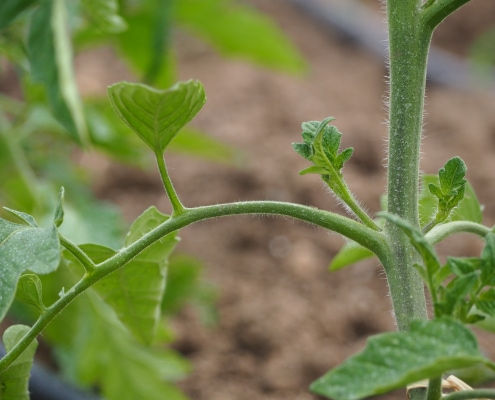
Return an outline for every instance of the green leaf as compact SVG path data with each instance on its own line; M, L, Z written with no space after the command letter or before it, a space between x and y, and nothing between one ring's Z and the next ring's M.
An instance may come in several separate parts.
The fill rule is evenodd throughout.
M83 12L91 24L92 27L100 31L108 33L119 33L125 30L128 27L125 21L118 13L118 2L115 0L82 0L81 3Z
M357 262L374 256L374 253L362 246L354 242L349 242L341 248L332 261L329 267L330 271L336 271Z
M96 284L94 288L99 294L114 310L121 321L133 334L138 340L147 345L151 344L155 336L160 317L161 303L165 290L168 260L170 254L178 241L175 233L165 236L142 252L126 265ZM151 207L142 214L132 225L126 239L126 246L130 245L141 238L145 234L168 219L155 208ZM94 245L90 247L84 245L83 250L96 262L101 262L113 255L113 251Z
M466 180L464 179L467 169L463 160L459 157L455 157L449 160L448 160L444 167L439 170L439 186L432 183L428 185L429 190L434 196L438 198L438 204L435 219L435 223L440 223L449 218L451 212L461 201L464 197Z
M443 193L447 194L462 187L466 182L464 178L467 170L467 168L463 160L459 157L454 157L447 161L444 167L439 170L439 179L441 188Z
M487 315L491 317L495 317L495 288L489 288L489 289L481 293L475 303L476 308Z
M78 379L82 384L100 387L104 397L109 400L134 400L140 398L150 400L188 400L180 391L169 382L183 378L190 370L189 363L181 357L172 351L159 348L148 348L137 342L133 336L127 331L107 304L98 297L91 294L83 311L84 317L74 339L71 357L74 363L75 373Z
M24 11L30 7L38 2L37 0L2 0L0 3L0 29L4 28L8 25Z
M116 113L155 153L162 153L179 131L199 112L206 100L204 89L200 82L191 80L186 82L180 82L166 90L157 90L145 85L122 82L108 87L109 98Z
M46 308L43 303L42 296L42 284L40 279L37 275L33 274L23 274L19 279L15 296L16 299L26 304L36 307L40 312L44 312Z
M459 204L451 213L450 218L451 221L469 221L481 223L482 219L482 208L472 187L467 181L466 181L463 201L462 199ZM432 184L438 188L439 182L438 176L432 175L424 175L421 177L422 181L422 189L420 194L419 203L420 221L422 226L426 225L435 215L438 202L438 197L432 194L428 187Z
M52 272L58 267L60 259L60 247L57 230L54 225L48 228L41 228L13 223L0 218L0 258L2 266L2 274L0 282L0 320L2 320L10 306L14 298L17 285L20 276L23 272L28 270L38 274L46 274Z
M315 393L337 400L356 400L383 393L400 388L417 381L439 376L447 370L467 367L480 363L495 369L495 365L483 356L480 351L475 337L472 332L459 323L447 318L441 318L430 321L413 321L410 331L404 332L390 332L375 336L369 339L366 347L363 351L348 359L344 363L313 383L310 388Z
M313 173L322 175L322 178L339 197L341 196L339 185L335 182L340 182L342 178L341 170L345 162L351 157L353 150L351 147L344 150L339 154L340 141L342 135L335 126L326 125L335 118L329 117L320 122L316 121L305 122L301 125L303 130L302 135L304 143L294 143L293 147L296 152L313 163L314 166L307 168L300 172L301 175Z
M205 0L201 1L189 0L182 0L176 3L177 18L182 25L199 35L219 50L223 55L240 57L267 67L300 74L305 71L306 63L298 52L273 21L246 4L230 0Z
M4 370L0 372L0 398L4 399L29 400L29 392L28 388L29 378L34 356L37 346L37 341L33 340L21 354L15 360L11 365ZM6 351L9 352L23 337L30 329L27 325L14 325L7 328L3 335L3 340Z
M84 114L75 79L72 63L72 53L70 37L68 30L68 19L65 0L54 0L52 1L43 1L32 17L28 40L28 52L32 75L34 79L43 83L47 91L53 114L76 141L83 144L87 142L87 131Z

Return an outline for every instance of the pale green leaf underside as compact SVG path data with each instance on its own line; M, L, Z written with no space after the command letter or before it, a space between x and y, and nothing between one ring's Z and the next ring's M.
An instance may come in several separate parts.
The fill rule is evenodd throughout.
M28 270L35 273L42 274L46 274L53 271L58 267L60 259L60 246L56 227L42 228L17 224L1 219L0 220L0 267L2 272L0 276L0 292L2 295L0 298L0 321L4 317L10 306L14 298L18 281L20 276L23 272Z
M450 319L443 318L430 321L414 321L409 332L391 332L375 336L368 340L366 348L361 352L350 358L338 367L332 370L311 385L311 390L316 393L337 400L356 400L380 394L403 387L409 384L420 380L438 376L448 370L467 367L481 363L495 370L495 365L483 356L479 350L475 336L464 326Z
M205 90L199 81L190 80L186 82L180 82L166 90L157 90L145 85L122 82L113 85L108 88L108 94L115 113L156 153L162 153L171 141L184 126L194 118L206 101Z
M33 340L28 346L16 359L8 368L0 372L0 399L29 400L29 396L28 385L30 373L34 356L37 346L37 341ZM3 336L3 340L6 351L10 351L29 330L30 328L24 325L13 325L6 329Z

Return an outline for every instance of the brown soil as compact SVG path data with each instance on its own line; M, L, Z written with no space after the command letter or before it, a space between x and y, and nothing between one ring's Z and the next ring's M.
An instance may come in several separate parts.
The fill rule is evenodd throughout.
M384 275L376 260L369 260L335 273L328 273L327 266L344 241L338 236L308 225L283 218L261 217L236 217L196 224L183 230L179 250L200 258L206 266L205 276L218 287L220 322L214 329L202 326L192 308L184 310L174 322L178 339L175 347L194 363L194 373L180 385L193 400L308 400L317 398L306 391L309 383L363 347L368 335L395 329ZM192 125L243 151L243 166L224 166L170 153L167 158L177 190L187 206L251 199L270 199L296 202L341 212L340 207L315 176L299 176L298 172L308 164L292 150L290 143L300 141L301 121L318 120L331 115L337 118L336 124L343 133L343 146L355 147L355 153L343 173L357 197L373 212L379 210L379 197L385 186L386 114L384 100L386 70L382 61L308 18L282 0L258 1L254 3L271 15L287 33L307 59L310 69L306 77L298 78L264 70L239 61L227 61L198 40L179 34L180 78L199 78L206 87L208 103ZM428 87L428 93L422 170L434 174L451 156L460 155L469 167L468 177L486 208L485 223L495 224L495 187L492 183L495 169L495 98L486 94L461 92L442 87ZM165 212L170 210L156 172L145 173L114 164L95 183L97 193L121 206L130 221L152 203ZM472 255L480 249L480 242L469 236L453 237L440 249L455 255ZM447 25L443 29L445 47L455 47L457 24L462 22L462 9L452 24L449 38ZM495 22L492 1L479 2L491 8L491 21ZM484 342L486 351L493 356L495 349ZM405 398L397 393L382 399ZM466 15L479 4L474 1Z

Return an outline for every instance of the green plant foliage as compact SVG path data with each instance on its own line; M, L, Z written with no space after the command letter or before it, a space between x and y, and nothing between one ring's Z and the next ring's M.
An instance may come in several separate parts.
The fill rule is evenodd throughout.
M218 318L216 307L217 292L211 284L207 284L202 277L203 265L199 260L187 255L175 255L170 260L167 279L167 288L162 301L162 310L164 314L169 315L175 314L181 310L181 308L188 304L192 304L197 309L202 320L205 324L212 325L216 323Z
M33 306L39 310L40 312L44 312L46 308L43 303L42 292L42 284L40 279L37 275L28 273L20 276L17 287L15 298L20 301L26 304Z
M119 33L127 29L127 25L125 21L118 13L118 2L115 0L81 0L82 10L90 25L96 30L107 33Z
M464 194L463 198L450 212L448 219L450 221L469 221L479 223L482 221L482 208L471 184L467 180L464 184ZM430 185L440 187L439 179L438 175L426 175L421 176L422 183L419 198L419 217L421 226L425 226L432 221L432 216L435 216L438 208L439 199L428 189ZM355 263L374 256L372 252L354 242L351 241L342 247L332 261L329 268L332 272L338 270ZM385 210L387 206L386 196L383 196L382 210Z
M121 321L134 335L140 341L148 345L152 343L160 320L160 308L166 285L168 258L178 241L175 233L164 237L142 252L124 267L115 272L95 285L96 290L107 304L112 307ZM125 245L128 246L169 218L160 213L155 207L151 207L135 220L127 235ZM88 255L97 263L107 259L115 253L100 246L93 245L83 247Z
M108 88L109 97L116 113L156 154L162 154L167 146L177 134L199 111L205 103L206 98L203 86L197 81L181 82L166 90L157 90L142 84L132 84L124 82L113 85Z
M82 144L87 143L87 130L82 106L74 77L70 36L67 25L68 19L66 5L63 0L54 0L52 1L43 1L32 17L27 46L32 75L34 79L44 84L53 114L56 118L67 130L75 140Z
M139 398L154 400L186 400L185 396L169 382L183 378L190 370L189 363L172 351L159 348L149 348L140 344L120 322L110 307L97 296L89 294L88 299L78 314L73 316L80 319L79 328L74 337L70 355L71 365L75 375L81 384L101 387L102 395L109 400L132 400Z
M482 219L482 208L472 186L469 182L465 182L464 197L460 203L451 211L450 216L447 220L454 221L468 221L481 223ZM430 221L437 211L439 199L428 190L430 184L437 186L439 185L439 179L437 175L422 175L422 188L419 199L420 222L423 227Z
M460 157L455 157L449 160L448 160L444 167L439 170L439 185L431 183L428 186L429 191L438 199L438 204L436 214L434 218L434 223L437 224L447 220L452 210L463 200L465 192L465 185L467 181L464 179L467 169L465 164Z
M3 0L0 4L0 29L4 28L8 25L24 11L30 7L38 2L38 0Z
M58 233L55 225L47 228L41 228L37 226L32 216L12 210L8 210L21 219L27 224L20 224L14 223L0 218L0 258L2 261L2 278L0 281L0 321L4 317L10 306L14 298L17 285L20 275L25 271L30 271L39 274L46 274L52 272L58 267L60 259L60 245L58 237Z
M322 175L322 179L341 197L339 187L333 182L340 181L342 177L341 170L345 162L352 156L353 148L348 148L339 153L340 142L342 135L335 126L327 126L327 124L335 118L329 117L320 122L316 121L306 122L302 124L302 134L304 143L294 143L293 147L296 152L305 158L313 162L314 166L305 169L300 172L301 175L312 173Z
M12 364L6 369L0 372L0 398L4 399L29 400L28 382L35 352L37 347L37 341L35 340L28 345L28 346ZM12 325L6 329L3 335L4 346L7 352L11 350L23 337L29 331L30 327L22 325Z
M358 244L354 242L350 242L345 244L334 257L331 262L329 268L330 271L336 271L345 267L374 256L373 252Z
M337 400L356 400L387 392L427 378L436 377L451 369L466 367L481 363L495 370L495 365L483 356L480 351L475 337L472 332L459 323L447 318L441 318L429 321L413 321L410 331L404 332L391 332L378 335L369 339L366 348L360 353L348 359L342 364L311 384L311 390L316 393Z
M239 2L228 0L206 0L202 1L188 0L182 0L176 3L177 18L182 25L203 38L217 48L223 55L242 57L268 67L299 74L305 70L306 63L293 46L280 31L278 27L268 18L257 12L247 5Z

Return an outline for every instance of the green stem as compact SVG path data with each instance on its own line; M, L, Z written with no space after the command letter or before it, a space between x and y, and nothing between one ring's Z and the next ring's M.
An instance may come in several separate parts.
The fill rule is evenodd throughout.
M456 400L479 399L495 399L495 389L473 389L475 390L461 391L449 394L443 397L442 396L442 400Z
M162 181L164 188L171 203L173 210L172 215L177 215L181 214L185 211L185 207L182 204L176 192L168 173L163 155L161 152L156 152L155 156Z
M80 263L85 269L86 273L90 273L94 270L96 266L93 262L84 251L81 250L81 248L63 236L63 235L59 234L59 238L61 245L67 249Z
M435 377L437 378L432 378L429 380L427 393L426 396L426 400L439 400L442 396L442 378L440 377Z
M425 88L427 58L432 30L425 28L419 17L421 1L415 0L389 0L387 7L389 25L390 71L390 92L388 164L388 211L419 227L418 207L420 147ZM404 232L397 226L388 222L385 228L391 243L392 253L384 265L387 275L391 297L399 330L408 330L412 319L427 319L426 304L422 279L412 265L419 258Z
M166 235L193 223L203 220L218 217L243 214L280 215L295 218L342 234L376 253L379 257L386 252L386 241L382 234L373 230L354 220L340 215L310 207L289 203L265 201L257 202L244 202L224 204L186 209L181 213L172 217L129 246L124 248L115 255L98 265L88 273L58 300L46 309L29 331L4 358L0 359L0 371L8 367L50 322L56 316L73 300L80 294L100 280L123 266L145 249ZM86 257L80 249L62 238L62 245L67 245L69 250L83 263L88 263ZM90 265L85 265L86 269Z
M338 196L352 211L365 225L372 229L376 231L380 231L381 229L365 211L361 207L357 201L354 197L346 184L342 179L338 179L337 184L339 189L337 190L332 189ZM327 183L331 189L333 185L331 185L329 181Z
M491 229L482 225L478 223L467 221L454 221L436 226L428 232L425 236L429 243L436 244L440 242L449 236L456 233L471 233L483 237L491 231Z

